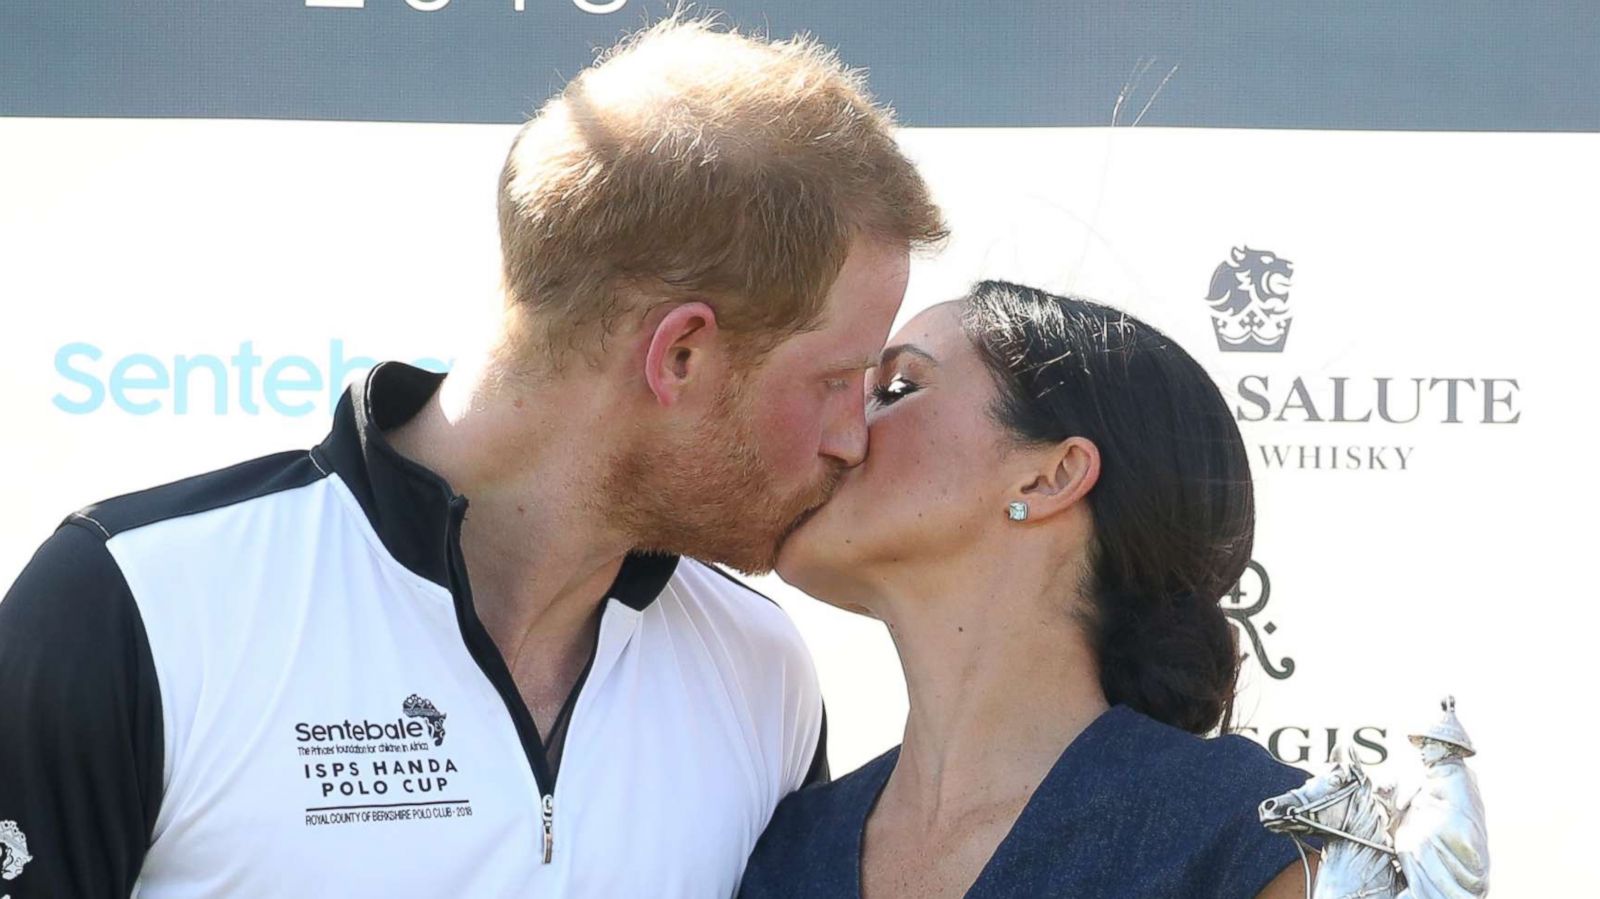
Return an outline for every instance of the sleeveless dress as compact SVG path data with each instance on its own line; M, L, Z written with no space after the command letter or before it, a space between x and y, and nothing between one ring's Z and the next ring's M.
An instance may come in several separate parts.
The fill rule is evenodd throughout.
M967 893L969 899L1004 897L1163 897L1241 899L1254 896L1299 856L1289 836L1269 834L1258 822L1259 802L1305 783L1306 773L1273 760L1259 745L1235 735L1204 739L1158 722L1122 705L1105 711L1066 748ZM780 897L860 897L861 844L866 821L897 761L898 747L835 782L806 788L783 800L754 851L738 894L745 899Z

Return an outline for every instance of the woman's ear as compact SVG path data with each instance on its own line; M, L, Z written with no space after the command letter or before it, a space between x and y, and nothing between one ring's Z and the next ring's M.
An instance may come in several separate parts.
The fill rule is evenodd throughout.
M1041 520L1071 508L1084 498L1095 485L1099 477L1101 462L1097 446L1087 438L1073 437L1038 455L1040 465L1031 472L1027 481L1018 486L1017 499L1027 504L1027 520Z
M681 400L688 389L702 374L710 359L710 353L718 332L716 313L710 306L701 302L693 302L673 307L659 322L651 334L645 358L645 380L660 406L669 407Z

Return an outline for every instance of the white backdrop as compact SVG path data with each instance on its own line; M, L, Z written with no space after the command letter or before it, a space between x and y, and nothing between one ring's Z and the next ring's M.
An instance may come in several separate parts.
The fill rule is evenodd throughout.
M1419 770L1405 731L1431 719L1439 694L1453 692L1480 754L1475 760L1490 817L1496 896L1595 894L1600 885L1578 842L1589 821L1574 769L1597 735L1588 695L1597 592L1587 569L1598 484L1589 463L1595 432L1589 361L1600 296L1583 267L1598 234L1600 135L1130 129L964 129L903 132L955 227L949 250L915 266L903 318L991 274L1122 304L1172 334L1210 369L1239 411L1258 482L1257 564L1271 581L1266 604L1238 621L1247 658L1242 724L1288 762L1320 764L1332 739L1351 738L1380 775L1410 781ZM337 390L373 358L448 361L487 326L496 303L495 179L512 127L174 120L0 119L0 393L7 401L0 581L8 582L64 514L97 499L320 438ZM829 710L834 771L849 770L897 741L906 705L898 667L882 626L823 607L769 577L758 585L788 607L816 654ZM1293 262L1287 301L1295 324L1281 353L1221 352L1206 299L1215 269L1244 245ZM1229 606L1260 604L1264 583L1253 572Z

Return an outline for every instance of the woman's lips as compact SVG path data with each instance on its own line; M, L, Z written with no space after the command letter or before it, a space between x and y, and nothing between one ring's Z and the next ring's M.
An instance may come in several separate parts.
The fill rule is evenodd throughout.
M807 510L795 518L784 532L777 545L781 548L786 541L825 508L837 500L838 496L857 476L857 467L839 472L832 487L828 492L828 498Z
M831 501L831 499L809 509L794 519L778 541L779 548L797 531Z

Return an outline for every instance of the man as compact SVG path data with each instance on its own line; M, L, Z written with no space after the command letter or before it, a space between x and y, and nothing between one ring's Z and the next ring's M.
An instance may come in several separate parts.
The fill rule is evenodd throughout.
M506 313L497 341L446 377L385 363L344 397L325 442L114 500L74 513L39 551L0 606L0 816L25 836L31 861L7 887L14 896L286 896L729 896L777 800L825 772L823 718L813 669L793 627L777 608L701 560L768 571L780 541L866 453L862 376L883 344L905 288L908 252L943 237L939 213L856 76L810 41L763 42L677 19L635 36L582 74L520 131L502 171L499 200Z
M1469 737L1456 716L1454 697L1447 697L1440 703L1443 713L1439 721L1423 733L1408 735L1411 742L1419 748L1426 773L1425 781L1398 814L1394 840L1399 863L1408 887L1401 895L1407 899L1470 899L1487 895L1489 886L1489 858L1485 814L1475 776L1463 761L1476 753Z

